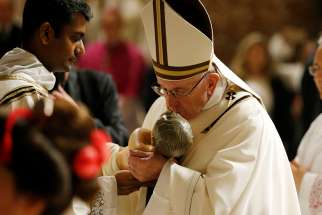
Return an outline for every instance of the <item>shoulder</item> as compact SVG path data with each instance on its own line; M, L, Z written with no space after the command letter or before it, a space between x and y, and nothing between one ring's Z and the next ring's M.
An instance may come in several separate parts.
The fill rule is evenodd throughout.
M230 117L231 118L239 119L241 120L246 119L257 116L257 115L261 114L266 113L266 112L263 106L259 101L258 99L253 96L249 93L247 92L241 91L239 92L235 92L233 96L233 98L230 102L231 104L226 107L225 108L226 115ZM227 94L227 92L225 96L223 102L226 103L229 98Z
M232 127L244 125L244 130L254 131L264 126L264 123L269 122L269 117L265 109L261 103L255 98L255 97L251 96L244 99L234 106L228 113L226 117L223 121L226 119L227 123L230 121Z
M206 132L210 130L220 130L224 128L224 130L239 131L242 127L244 131L246 130L253 130L253 131L257 128L262 127L264 121L267 121L268 116L264 108L258 100L250 94L246 92L244 95L240 95L239 96L237 92L236 98L231 101L227 101L226 95L218 107L214 107L214 111L211 111L204 115L201 119L204 119L204 121L208 121L209 119L213 118L209 124L204 131ZM216 108L219 109L221 110L216 110ZM214 114L211 113L214 112Z
M7 104L17 100L19 100L25 97L31 96L44 97L48 96L48 91L44 88L36 83L31 79L25 78L25 77L21 79L15 76L8 76L2 80L0 80L1 84L0 85L0 103L3 104Z
M3 96L0 100L0 104L6 107L10 107L10 109L14 109L18 107L22 107L31 108L34 106L35 102L39 100L48 96L49 95L38 90L33 86L22 86L14 89Z

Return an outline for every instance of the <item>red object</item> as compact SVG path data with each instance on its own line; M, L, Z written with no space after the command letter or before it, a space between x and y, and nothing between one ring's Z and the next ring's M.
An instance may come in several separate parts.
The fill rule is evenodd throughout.
M96 177L105 161L110 157L110 151L107 144L111 142L111 137L101 130L96 129L91 132L90 137L91 144L86 146L79 151L74 160L74 170L79 177L85 179L90 179Z
M5 124L4 128L4 132L1 146L0 147L0 163L3 163L10 162L13 145L12 136L12 130L15 124L18 119L29 119L32 115L32 114L31 110L24 108L20 108L12 111L8 114Z

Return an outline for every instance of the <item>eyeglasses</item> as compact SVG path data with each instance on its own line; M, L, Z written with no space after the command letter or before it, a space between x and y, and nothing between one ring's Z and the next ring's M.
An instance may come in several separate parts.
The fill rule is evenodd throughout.
M188 91L184 91L179 89L175 90L167 90L167 89L162 87L158 85L154 85L150 87L154 90L154 92L161 96L170 95L176 98L184 97L190 95L193 91L209 73L210 72L207 72L203 74L203 75L197 83Z
M321 71L321 67L317 64L312 64L314 65L309 66L309 69L308 67L310 75L314 76L320 69Z

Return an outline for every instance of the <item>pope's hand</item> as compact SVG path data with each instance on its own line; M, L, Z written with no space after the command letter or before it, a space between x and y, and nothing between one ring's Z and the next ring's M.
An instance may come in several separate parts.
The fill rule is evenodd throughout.
M167 159L161 155L156 152L136 150L130 150L129 157L129 169L133 176L141 182L146 182L150 181L157 180L164 165L167 161Z
M127 195L139 189L141 185L143 184L136 179L132 175L129 170L123 170L116 172L115 176L117 183L117 189L118 195Z
M151 144L151 131L147 129L142 128L138 128L132 132L129 139L128 146L117 153L116 161L119 169L122 170L127 170L129 169L128 165L129 149L138 149L140 150L149 152L154 151L154 147Z

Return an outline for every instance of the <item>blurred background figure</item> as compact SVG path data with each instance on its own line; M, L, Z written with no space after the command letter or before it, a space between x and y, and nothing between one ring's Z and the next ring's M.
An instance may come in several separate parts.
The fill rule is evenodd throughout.
M294 131L293 118L291 113L292 103L294 95L276 75L273 61L268 51L267 44L267 40L265 36L258 32L253 32L242 39L237 49L236 54L232 61L231 65L233 70L248 83L251 88L255 90L260 96L279 133L281 137L288 155L289 159L291 159L295 156L296 148L294 141Z
M141 124L140 113L143 113L141 104L139 100L139 93L146 67L143 55L139 49L132 43L127 41L122 37L123 19L119 7L114 7L106 6L101 17L101 26L105 36L104 40L90 43L86 47L86 53L80 60L78 66L82 68L93 69L110 73L116 84L119 95L119 103L126 127L131 131L139 125Z
M94 128L94 123L87 110L82 105L78 108L63 100L55 100L54 105L51 100L37 102L33 110L21 109L17 109L7 115L2 113L0 117L1 136L0 151L0 188L1 192L0 199L0 214L19 214L23 215L52 214L68 214L72 211L71 204L72 199L77 197L86 202L90 202L94 197L99 189L96 180L101 168L102 162L106 160L108 154L105 147L107 139L103 138L96 138L99 136Z
M301 89L301 82L304 72L304 68L309 56L314 52L315 41L310 40L307 32L303 28L295 26L290 25L286 25L281 28L281 30L273 34L269 41L269 50L272 57L276 65L276 74L283 80L287 87L298 95Z
M313 44L312 51L308 55L305 63L305 67L303 76L301 82L301 89L300 94L303 105L301 113L300 124L300 131L299 137L302 138L305 133L309 128L310 125L315 118L321 113L322 109L322 102L320 98L319 97L319 92L317 91L316 86L312 77L312 76L309 71L309 67L312 65L315 51L316 51L317 46L315 41Z
M322 116L320 113L311 124L300 143L296 158L292 161L291 165L294 178L298 192L299 202L300 200L301 211L303 215L314 214L321 214L322 208L321 200L322 198L322 191L321 187L322 181L322 145L321 141L322 135L321 128L322 130ZM315 55L313 62L309 67L309 71L317 89L317 98L322 99L322 36L319 41L319 46ZM303 95L306 96L314 96L312 95Z
M19 47L21 42L21 31L20 27L16 22L15 24L14 16L16 13L16 1L12 0L0 0L0 58L8 51L16 47Z

